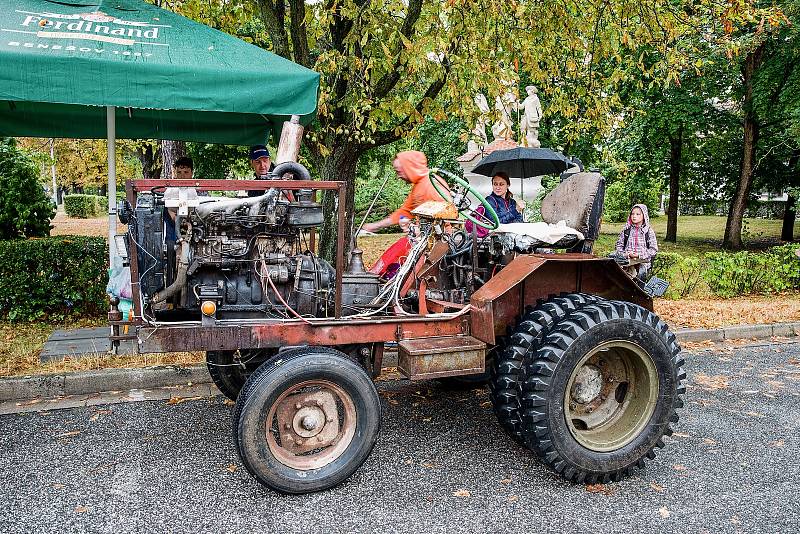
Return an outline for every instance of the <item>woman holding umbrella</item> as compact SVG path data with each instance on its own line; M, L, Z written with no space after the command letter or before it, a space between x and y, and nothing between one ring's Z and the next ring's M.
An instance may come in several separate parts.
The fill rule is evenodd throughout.
M523 222L522 214L518 211L516 201L509 189L510 185L510 179L508 173L501 171L497 171L492 178L492 193L485 198L494 209L501 224L505 224L519 222ZM483 237L488 234L488 230L480 227L467 220L465 224L465 228L468 232L472 232L474 225L477 237ZM484 215L485 213L483 206L479 206L476 210L477 214Z

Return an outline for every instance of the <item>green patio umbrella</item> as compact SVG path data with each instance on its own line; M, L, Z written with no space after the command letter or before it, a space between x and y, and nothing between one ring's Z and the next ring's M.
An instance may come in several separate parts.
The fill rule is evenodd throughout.
M109 139L109 241L113 249L115 178L113 145L116 138L155 138L231 144L261 144L289 117L296 114L304 124L312 120L316 109L319 74L229 35L138 0L12 0L0 14L0 136L103 138Z

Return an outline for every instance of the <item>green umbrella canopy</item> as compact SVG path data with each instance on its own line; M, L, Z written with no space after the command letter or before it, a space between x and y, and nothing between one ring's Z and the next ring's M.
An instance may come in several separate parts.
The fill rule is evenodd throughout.
M106 106L116 106L116 134L118 138L157 138L231 144L264 144L271 130L277 131L289 115L300 115L304 125L314 118L320 74L229 35L138 0L11 0L0 16L0 136L106 138Z

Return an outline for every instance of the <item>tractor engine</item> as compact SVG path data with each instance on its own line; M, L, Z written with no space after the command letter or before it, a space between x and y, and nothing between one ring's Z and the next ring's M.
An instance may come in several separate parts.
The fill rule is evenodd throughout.
M314 201L310 190L294 191L294 199L288 200L289 194L273 188L258 196L233 198L201 196L192 188L168 188L138 195L136 207L124 213L129 225L129 243L137 247L138 271L145 318L160 320L195 320L203 315L219 319L318 317L333 315L335 273L331 265L308 250L308 230L321 225L323 221L322 206ZM377 276L374 284L358 287L362 299L371 300L378 292Z

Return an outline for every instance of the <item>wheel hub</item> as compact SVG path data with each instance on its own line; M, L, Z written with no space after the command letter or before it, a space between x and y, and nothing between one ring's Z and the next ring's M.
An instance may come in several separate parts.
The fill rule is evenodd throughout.
M653 410L658 393L658 380L652 360L644 349L628 341L616 340L604 343L589 352L575 368L565 390L565 418L570 431L577 441L586 448L598 451L610 451L620 448L634 439L646 424Z
M324 448L334 443L339 434L339 413L334 393L326 388L308 393L299 393L288 396L278 404L276 414L281 440L280 446L295 455L306 453L316 449Z
M581 404L586 404L597 398L600 394L603 384L603 375L599 368L591 364L582 366L579 370L571 389L571 393L572 399Z

